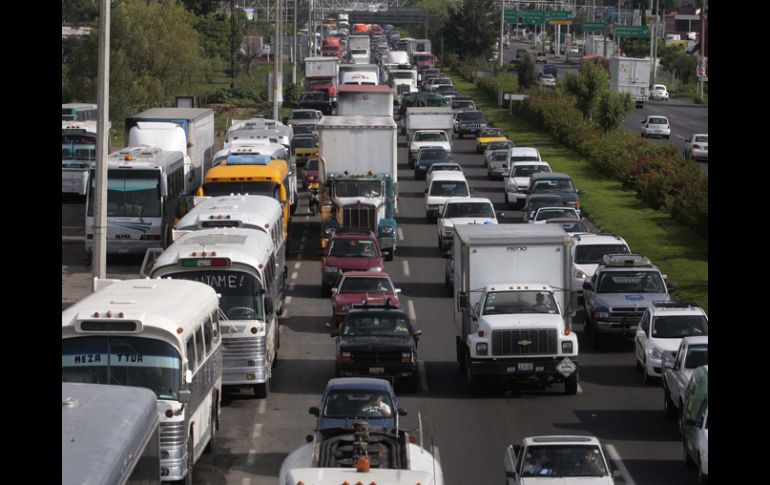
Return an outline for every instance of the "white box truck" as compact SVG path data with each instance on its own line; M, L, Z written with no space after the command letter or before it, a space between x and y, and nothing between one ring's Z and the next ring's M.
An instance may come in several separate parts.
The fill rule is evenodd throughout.
M375 85L380 84L380 71L379 66L372 64L344 64L340 66L339 83L342 84L366 84Z
M613 92L620 93L629 93L635 102L637 107L642 107L644 102L648 101L649 93L651 60L647 58L610 57L610 88Z
M406 111L406 130L407 140L411 140L413 135L416 130L442 130L447 132L447 135L451 140L452 136L453 126L452 111L450 107L409 107Z
M576 394L578 382L578 340L570 325L575 300L571 285L571 238L559 225L507 224L492 225L471 224L455 226L453 246L454 277L454 323L456 331L456 349L458 365L465 375L471 395L479 395L490 381L510 380L531 381L542 384L564 382L566 394Z
M305 77L309 79L314 78L327 78L331 77L336 78L339 70L339 59L336 57L329 57L319 56L317 57L309 57L305 58Z
M168 151L180 151L187 154L185 165L190 167L185 180L186 193L193 193L203 182L205 174L212 165L214 150L214 111L210 109L196 108L152 108L127 118L125 124L125 146L149 145Z
M351 85L350 84L340 86L338 96L337 114L340 116L351 116L355 115L370 116L384 116L393 117L393 100L394 96L392 88L386 85Z

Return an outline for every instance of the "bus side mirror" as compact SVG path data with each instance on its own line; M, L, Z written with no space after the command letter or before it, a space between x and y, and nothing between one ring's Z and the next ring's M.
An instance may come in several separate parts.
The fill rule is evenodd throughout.
M162 254L163 250L160 248L148 248L145 255L140 271L140 274L146 278L150 278L152 271L159 256Z
M189 390L179 390L178 393L178 398L179 402L183 403L187 403L190 401L191 395L191 391Z
M461 311L462 310L466 310L468 307L468 294L465 292L458 292L458 305Z

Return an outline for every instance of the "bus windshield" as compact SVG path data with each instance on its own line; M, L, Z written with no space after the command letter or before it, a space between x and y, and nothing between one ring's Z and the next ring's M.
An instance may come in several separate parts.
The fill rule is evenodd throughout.
M177 400L181 374L181 359L176 349L168 343L155 339L131 336L104 336L100 335L62 339L62 382L70 382L130 386L147 388L153 391L159 399Z
M238 194L259 195L271 197L280 202L281 201L280 188L278 183L270 181L258 181L256 182L215 182L205 183L203 187L206 196L227 196L233 194Z
M148 170L125 170L116 169L109 170L107 184L107 217L161 217L161 202L159 186L159 180L160 172ZM93 216L93 203L95 187L95 177L91 177L91 194L88 206L88 216Z
M239 271L195 271L174 273L163 276L175 279L184 279L202 282L212 287L221 296L219 306L229 320L263 320L264 316L261 296L262 292L262 286L260 280L248 273Z

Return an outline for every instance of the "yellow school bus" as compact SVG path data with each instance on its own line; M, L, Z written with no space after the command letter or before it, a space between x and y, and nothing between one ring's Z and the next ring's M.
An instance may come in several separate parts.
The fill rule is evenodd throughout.
M206 173L203 185L198 189L197 196L223 196L235 194L261 195L271 197L281 203L283 214L284 237L288 237L288 228L290 217L290 203L288 199L289 173L287 161L274 159L266 155L231 155Z

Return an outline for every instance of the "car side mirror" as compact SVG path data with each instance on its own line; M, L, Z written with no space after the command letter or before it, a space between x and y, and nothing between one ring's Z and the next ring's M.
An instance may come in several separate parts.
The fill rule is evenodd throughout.
M319 417L320 413L319 408L315 406L311 407L308 409L309 414Z
M394 290L395 294L399 294L403 291L401 289L397 288Z
M416 338L419 338L422 334L422 330L415 330L412 335Z
M620 479L622 478L622 474L621 471L617 470L614 470L612 473L612 478L615 480Z
M332 288L331 291L332 295L336 295L339 291L340 290L336 287Z
M398 415L401 416L406 416L408 415L408 411L407 410L402 408L398 408L397 411Z
M501 218L505 217L505 213L503 212L499 212L498 214L497 212L497 217L500 218Z
M593 291L594 289L593 283L589 281L585 281L583 284L583 288L584 290Z
M677 285L675 282L671 281L666 283L668 284L667 285L669 292L672 292L676 290L677 289Z
M458 305L461 310L464 310L468 308L468 294L465 292L458 292Z

